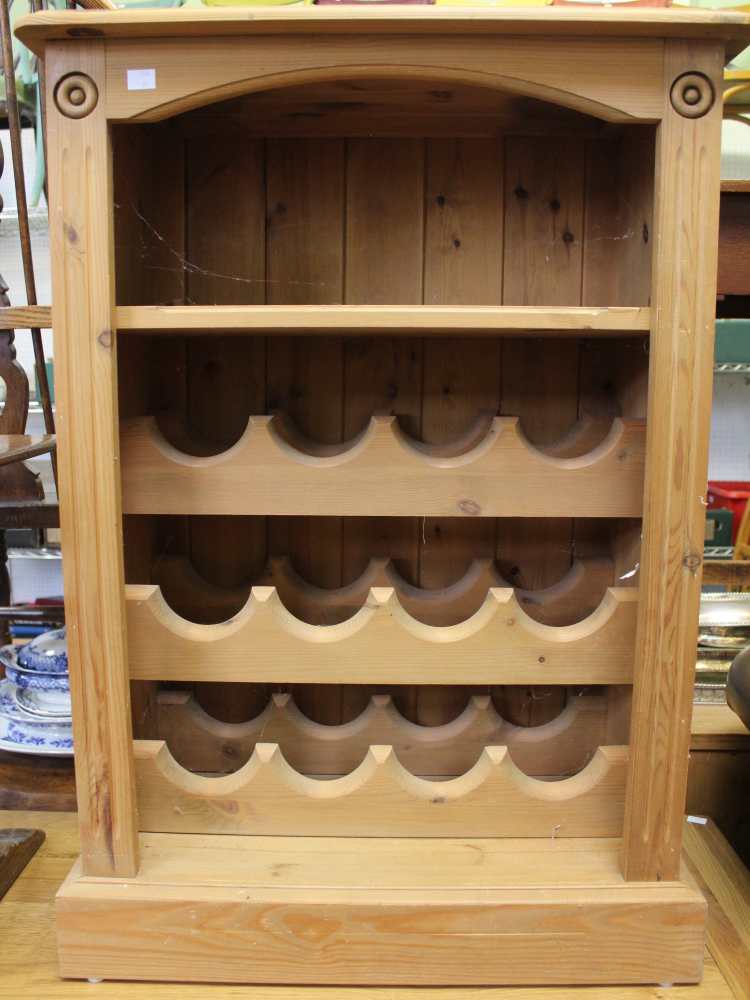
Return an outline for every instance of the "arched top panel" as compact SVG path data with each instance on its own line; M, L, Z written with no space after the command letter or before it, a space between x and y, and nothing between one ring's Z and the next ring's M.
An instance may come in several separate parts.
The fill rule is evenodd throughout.
M605 48L592 39L557 39L551 49L549 38L465 38L458 46L453 38L438 36L428 38L339 36L335 38L266 37L255 40L235 38L212 39L209 45L192 38L167 46L151 40L138 45L137 65L155 70L155 86L147 90L128 89L128 70L133 69L134 49L128 41L107 44L107 116L113 121L159 121L195 108L247 94L342 80L431 80L527 96L611 122L652 122L660 119L664 105L663 46L658 40L615 39Z

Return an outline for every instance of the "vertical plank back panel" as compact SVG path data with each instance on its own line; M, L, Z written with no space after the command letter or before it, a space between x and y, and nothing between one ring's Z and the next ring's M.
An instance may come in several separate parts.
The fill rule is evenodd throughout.
M582 305L631 306L647 305L650 299L653 220L654 133L652 127L640 126L612 139L598 138L586 144L586 210Z
M268 303L301 303L334 304L343 302L344 152L343 140L268 139L266 160L268 240L267 251ZM329 444L342 442L345 432L343 416L343 347L340 338L270 338L268 341L267 409L286 413L310 438ZM268 554L290 554L299 573L325 587L339 587L342 582L342 518L304 518L276 517L267 519ZM322 723L335 724L341 721L340 690L334 686L323 688L312 686L295 689L295 698L307 715Z
M115 210L115 284L118 303L183 303L185 293L184 232L184 161L182 136L174 129L143 126L113 127L112 131L113 151L113 194ZM186 409L187 344L184 337L154 338L118 338L118 381L120 418L165 412L184 413ZM170 519L168 526L156 519L124 516L122 525L126 582L152 581L152 566L166 548L174 546L181 552L188 552L189 534L186 519ZM134 734L136 738L156 738L156 683L131 681L131 698Z
M417 139L352 139L347 141L347 180L345 296L346 304L421 303L423 298L424 234L424 141ZM345 391L344 410L345 438L350 438L360 431L373 413L394 413L407 433L419 437L422 431L421 395L423 375L423 346L420 338L364 338L348 342L345 351ZM417 584L419 577L419 523L408 519L345 519L343 577L348 582L359 574L373 555L391 555L408 580ZM404 688L397 695L401 709L411 718L416 718L416 692ZM344 709L348 716L360 709L367 691L349 691Z
M165 126L143 128L136 145L150 147L123 160L155 164L157 152L170 167L173 192L133 216L164 237L161 264L148 268L126 299L172 301L180 296L179 275L189 302L494 304L502 301L543 304L630 294L613 284L608 261L628 258L639 302L648 292L641 279L649 244L618 239L648 215L647 171L649 138L590 139L585 168L582 142L565 138L439 139L195 138ZM212 337L152 339L148 347L152 368L171 373L168 393L152 381L146 412L166 407L183 411L193 434L211 450L223 450L240 436L250 412L285 412L308 436L335 444L360 432L374 412L395 412L407 432L432 444L452 440L467 430L480 412L519 414L533 443L551 443L582 416L591 422L591 445L604 434L630 388L625 355L631 345L615 342L450 338L304 338ZM164 520L143 530L137 576L159 550L184 551L208 582L235 589L261 578L268 554L289 554L302 576L321 586L337 587L358 577L373 556L390 555L408 581L426 588L445 586L463 574L472 558L497 556L503 573L518 586L543 587L560 580L576 555L601 555L609 550L614 526L606 522L384 519L220 518L205 516L189 522L189 541L179 539L186 526ZM331 688L295 692L312 718L335 724L363 707L369 691ZM425 723L443 723L461 708L467 692L460 688L406 693L406 715ZM504 711L520 722L542 721L562 708L564 693L496 692ZM258 710L264 696L218 686L201 694L208 711L236 721ZM623 194L607 199L606 167L622 160ZM137 347L125 360L136 373L141 363ZM645 355L633 367L642 376ZM162 272L161 286L147 286Z
M453 305L502 303L503 220L503 150L501 141L436 139L427 142L425 207L424 300L427 304ZM461 437L480 416L497 414L500 403L500 340L492 339L478 340L464 337L424 339L424 371L422 397L422 440L440 444ZM454 582L467 570L472 558L494 557L496 528L494 519L434 519L424 521L419 539L419 586L436 589ZM469 691L459 685L451 688L422 688L418 694L417 717L422 724L441 724L456 716L465 704Z
M586 144L586 223L583 264L583 305L644 305L650 303L653 229L654 129L649 126L628 129L624 134L611 139L600 137ZM629 341L589 341L583 345L581 359L581 414L606 423L609 414L641 418L646 416L648 364L647 343ZM613 561L613 575L616 586L638 586L639 576L641 523L623 521L611 526L578 522L574 526L576 553L583 554L602 546L601 527L606 528ZM623 744L629 740L632 688L613 686L608 691L607 740Z
M264 143L260 140L235 141L234 137L215 137L210 142L189 140L186 145L187 210L186 215L187 303L199 303L263 304L265 300L265 212ZM240 438L250 412L265 405L265 344L262 338L208 337L187 340L187 420L191 434L219 452ZM190 518L190 559L199 573L217 585L232 587L261 572L265 562L265 527L261 519L202 517ZM268 695L245 686L201 685L196 693L204 709L228 721L240 721L261 709Z
M503 302L508 305L580 304L582 271L584 172L581 144L566 138L512 136L506 142L505 189L505 232ZM536 444L551 443L560 437L577 418L578 344L570 341L541 342L525 339L502 342L501 412L520 417L525 434ZM498 521L497 554L502 572L514 585L535 588L551 585L566 573L572 562L572 522L568 519L519 519ZM505 715L517 723L536 724L557 716L566 701L563 688L541 689L507 689L495 695Z

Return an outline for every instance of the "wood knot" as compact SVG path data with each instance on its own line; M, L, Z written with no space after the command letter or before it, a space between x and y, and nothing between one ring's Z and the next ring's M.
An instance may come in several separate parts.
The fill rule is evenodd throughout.
M99 334L97 338L98 343L103 347L107 349L111 349L113 341L112 332L110 329L106 329Z
M474 501L469 499L459 501L458 507L461 512L470 516L478 516L481 512L481 508L479 504Z
M699 118L705 115L713 106L715 99L715 91L712 83L705 74L697 72L686 72L676 78L670 90L670 101L675 111L682 116L691 119Z
M702 566L702 556L692 553L684 557L683 561L683 565L687 568L694 574Z
M96 85L90 77L82 73L70 73L62 78L57 84L54 91L54 101L61 114L72 119L80 119L85 117L93 111L98 102L98 90Z
M104 37L104 32L98 29L87 27L74 27L67 30L67 35L72 38L97 38Z
M575 238L573 233L566 229L562 235L562 240L567 244L571 244Z

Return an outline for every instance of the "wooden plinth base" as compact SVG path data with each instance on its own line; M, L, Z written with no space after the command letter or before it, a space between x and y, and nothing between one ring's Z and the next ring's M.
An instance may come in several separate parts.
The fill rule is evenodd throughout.
M292 838L142 834L139 876L118 880L83 877L77 864L56 897L60 970L62 977L244 983L424 985L660 983L693 982L701 979L706 902L691 882L625 884L618 871L618 839L537 840Z

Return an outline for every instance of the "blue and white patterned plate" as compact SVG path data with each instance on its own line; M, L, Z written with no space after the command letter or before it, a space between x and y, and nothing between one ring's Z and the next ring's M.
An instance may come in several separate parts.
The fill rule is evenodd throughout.
M69 692L69 678L67 674L51 673L45 673L35 670L30 670L3 658L6 675L13 683L24 689L34 689L42 691L52 691Z
M4 666L7 679L20 690L26 692L34 692L33 700L39 711L57 715L69 715L71 708L68 674L45 673L20 667L14 655L15 649L11 646L0 647L0 659Z
M48 673L66 674L68 670L68 662L66 638L66 628L62 628L48 631L37 636L24 645L18 647L17 660L19 666L26 669Z
M8 679L0 680L0 749L11 750L15 752L69 756L73 753L73 743L71 726L58 720L42 720L29 715L17 704L13 684Z
M27 743L20 743L13 740L7 740L0 737L0 750L17 753L21 753L61 757L72 757L74 753L72 746L72 737L69 744L65 739L66 746L57 747L46 742L41 745L37 744L30 745Z

